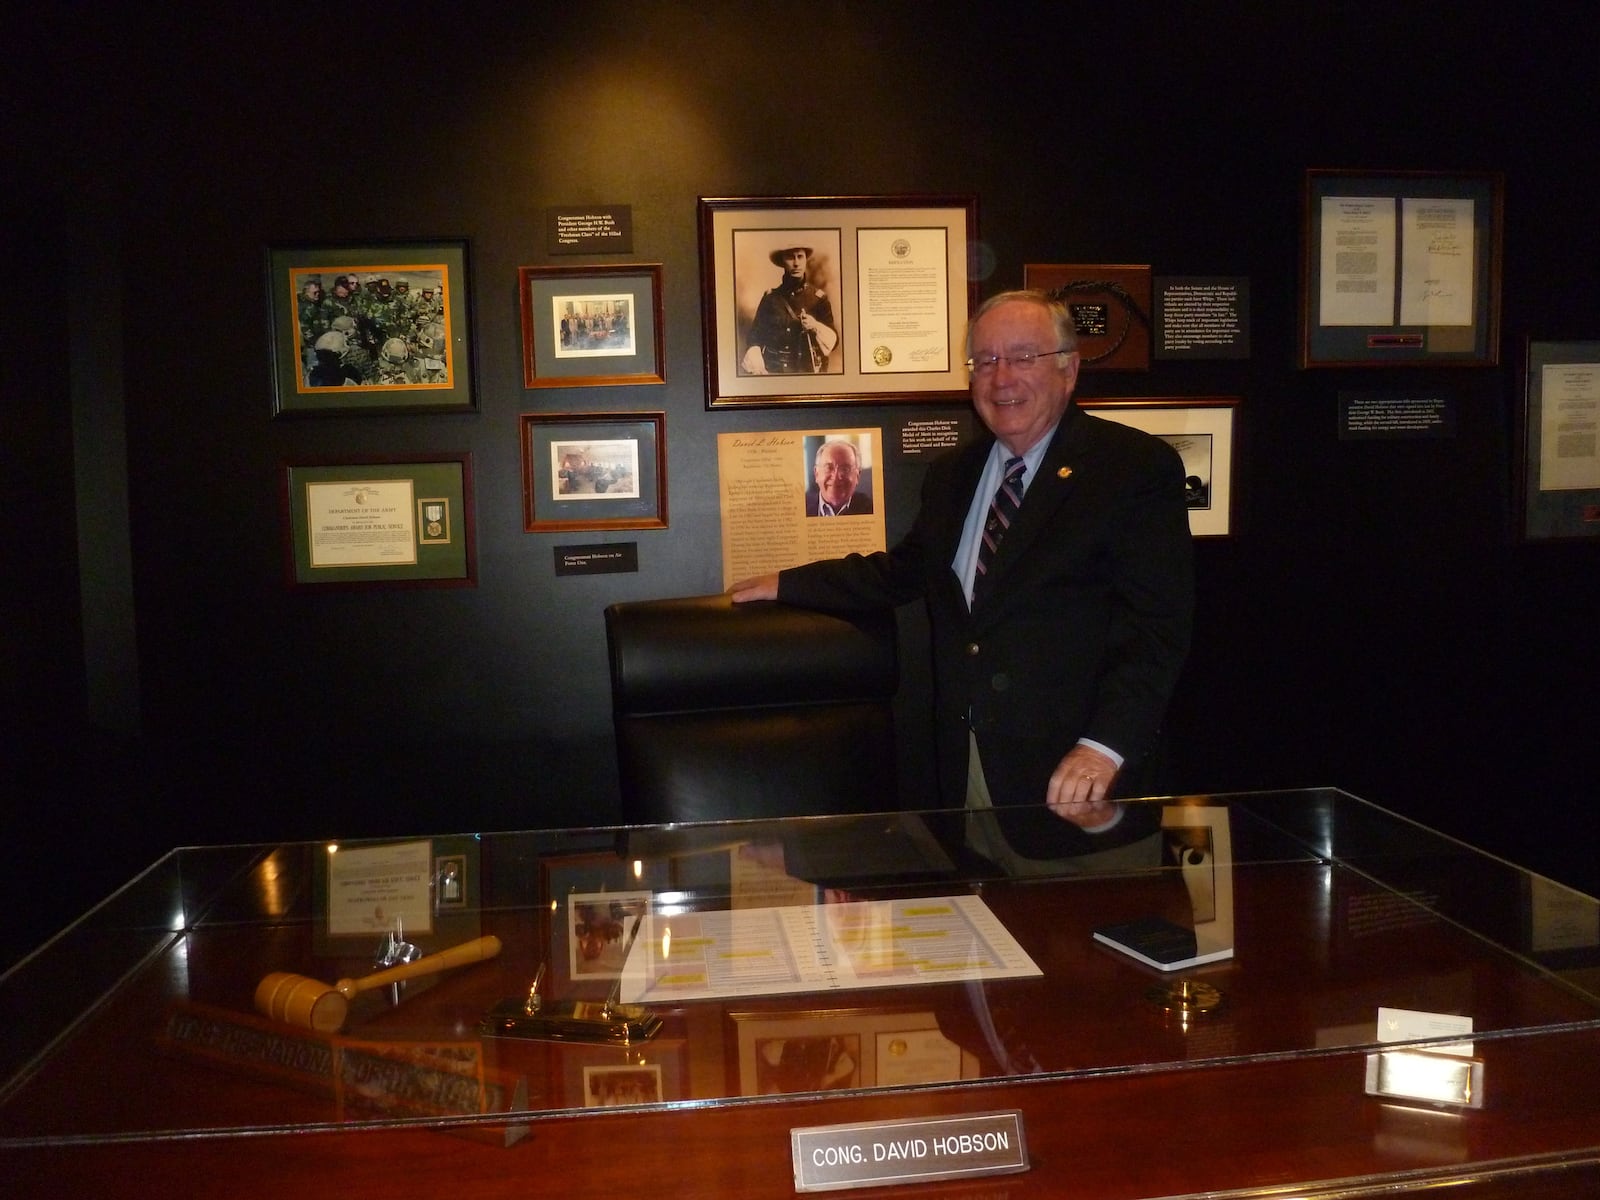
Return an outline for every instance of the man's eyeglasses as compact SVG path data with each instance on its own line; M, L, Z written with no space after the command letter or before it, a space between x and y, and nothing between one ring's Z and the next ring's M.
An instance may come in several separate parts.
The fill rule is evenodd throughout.
M1032 371L1040 364L1040 360L1057 355L1075 353L1070 349L1062 348L1050 351L1032 352L1006 356L996 355L968 358L965 362L967 370L973 375L993 373L1001 362L1007 363L1014 372L1024 373Z

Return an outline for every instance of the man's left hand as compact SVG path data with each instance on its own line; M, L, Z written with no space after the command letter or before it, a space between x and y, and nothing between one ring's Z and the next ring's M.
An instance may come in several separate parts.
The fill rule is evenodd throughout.
M1116 804L1108 797L1119 769L1113 760L1098 751L1083 745L1076 745L1060 761L1049 781L1046 800L1051 812L1082 828L1093 829L1106 824L1116 815Z

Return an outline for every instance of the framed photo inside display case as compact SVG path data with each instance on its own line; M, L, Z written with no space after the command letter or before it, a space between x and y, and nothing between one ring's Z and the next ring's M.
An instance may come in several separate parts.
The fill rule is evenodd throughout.
M1185 475L1185 493L1191 532L1195 537L1228 535L1232 532L1234 441L1234 420L1238 399L1233 397L1185 397L1138 399L1079 399L1077 405L1097 416L1150 432L1171 444L1183 460Z
M960 344L977 291L967 266L976 239L977 205L975 197L949 196L702 198L698 205L708 408L822 403L959 400L968 394Z
M553 531L647 529L667 527L666 463L663 412L633 413L526 413L520 416L525 528L526 532Z
M856 1008L795 1011L732 1011L735 1046L730 1065L734 1095L752 1096L945 1083L978 1075L977 1059L945 1035L934 1012L911 1009Z
M646 863L637 875L631 862L610 853L595 852L553 857L541 861L541 911L549 917L548 941L541 954L551 978L545 994L563 998L573 995L589 998L607 995L618 981L632 939L651 912L653 894L666 886L665 870L660 863Z
M664 356L662 336L662 269L659 263L603 266L521 267L519 277L525 387L531 388L664 383Z
M1600 341L1541 341L1529 339L1525 346L1523 409L1521 416L1518 496L1522 535L1525 541L1600 538Z
M458 239L332 245L270 247L266 257L275 415L472 411L475 407L467 242Z
M1385 172L1310 170L1305 179L1303 207L1300 366L1478 366L1498 363L1504 179L1496 173Z

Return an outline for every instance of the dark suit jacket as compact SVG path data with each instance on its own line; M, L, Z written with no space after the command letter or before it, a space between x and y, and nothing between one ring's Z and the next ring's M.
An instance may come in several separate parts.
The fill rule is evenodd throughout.
M1069 406L970 609L950 565L993 438L983 438L930 466L914 528L889 552L813 563L780 574L779 600L811 607L848 609L926 600L934 655L936 753L942 803L953 808L964 804L968 729L975 733L994 804L1033 806L1005 816L1001 825L1019 854L1048 858L1103 849L1152 830L1154 812L1135 806L1109 834L1093 837L1051 814L1043 804L1050 774L1079 737L1094 739L1126 756L1117 794L1139 794L1140 771L1157 747L1161 721L1187 652L1193 608L1192 542L1188 527L1181 460L1162 440Z

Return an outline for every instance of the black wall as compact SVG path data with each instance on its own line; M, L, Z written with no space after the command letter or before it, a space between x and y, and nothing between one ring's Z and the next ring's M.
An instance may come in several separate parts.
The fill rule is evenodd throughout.
M4 441L17 539L5 559L5 710L22 786L3 817L8 844L57 839L22 878L35 941L162 849L178 843L596 823L616 812L601 609L610 601L720 589L715 435L734 430L896 423L918 412L901 406L706 412L695 218L697 196L974 192L995 268L984 291L1018 283L1023 262L1151 263L1156 273L1249 276L1255 357L1240 363L1158 364L1147 374L1088 374L1083 395L1239 395L1235 535L1199 545L1199 638L1172 719L1182 779L1191 791L1334 783L1596 892L1600 876L1580 838L1596 796L1594 695L1600 676L1600 544L1518 545L1512 505L1521 337L1595 337L1595 19L1567 6L1352 4L1264 14L1247 5L992 5L948 14L918 3L345 7L262 11L247 21L196 7L123 15L55 10L8 32L10 322L30 352L5 358ZM1494 369L1308 373L1294 369L1300 189L1305 168L1503 170L1507 181L1503 361ZM267 243L437 236L470 237L479 411L471 415L273 420L262 270ZM283 587L278 487L285 459L463 449L476 464L478 588L305 595ZM667 385L527 392L521 384L515 268L543 263L546 205L631 204L636 251L625 260L664 264ZM518 412L666 409L670 529L590 536L522 532ZM1443 441L1339 442L1334 411L1340 387L1442 388L1457 401L1459 432ZM577 541L636 541L638 574L556 579L551 548ZM921 471L890 459L890 537L909 524ZM914 613L908 622L907 737L925 708ZM922 783L914 746L904 757L912 799Z

